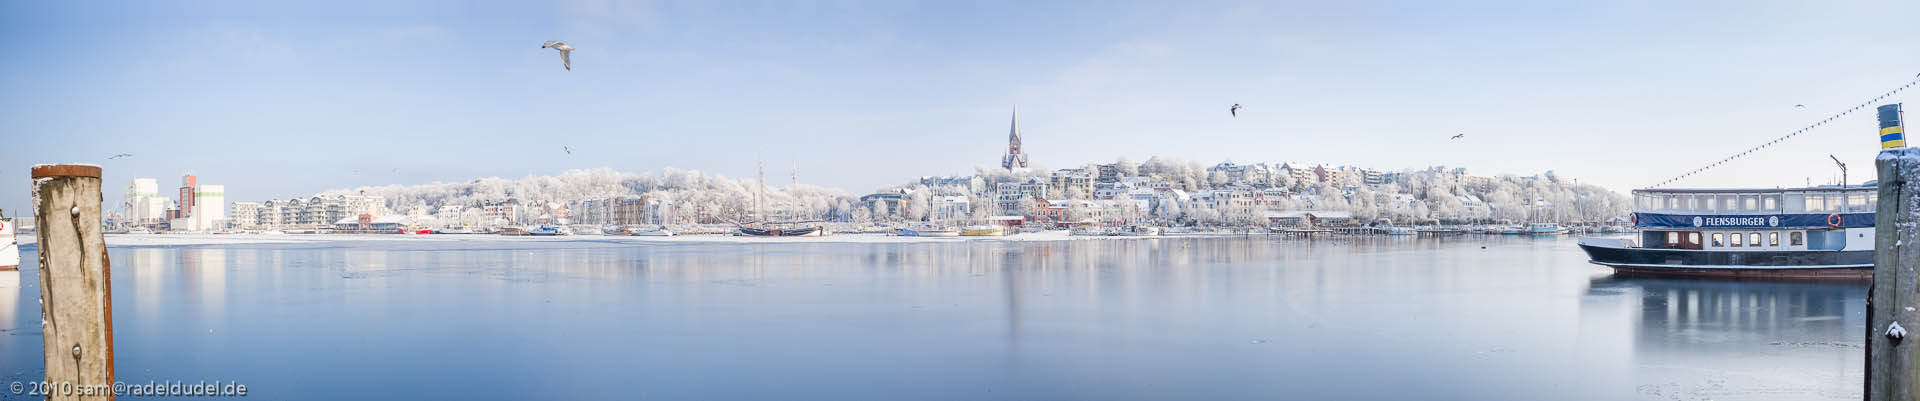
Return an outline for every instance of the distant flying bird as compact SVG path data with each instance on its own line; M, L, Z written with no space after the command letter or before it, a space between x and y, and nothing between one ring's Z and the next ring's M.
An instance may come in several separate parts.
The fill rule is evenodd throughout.
M109 157L109 159L116 159L126 157L130 157L134 155L130 154L122 153L120 154L116 154Z
M1457 134L1451 137L1450 136L1450 140L1460 139L1464 137L1464 136L1463 132L1462 134Z
M1803 109L1806 107L1802 104L1797 104L1793 107Z
M562 42L550 40L543 44L542 48L551 48L558 51L563 61L563 67L570 71L570 52L574 50L574 48Z
M564 146L563 145L563 150L568 154L570 155L571 153L570 147Z
M1232 116L1237 118L1237 110L1241 109L1242 107L1241 105L1236 103L1237 104L1232 105L1230 109L1230 113Z

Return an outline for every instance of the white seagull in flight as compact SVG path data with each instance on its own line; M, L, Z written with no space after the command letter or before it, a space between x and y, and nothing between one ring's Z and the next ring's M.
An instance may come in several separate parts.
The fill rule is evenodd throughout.
M570 52L574 50L574 48L562 42L550 40L543 44L542 48L551 48L558 51L563 61L563 67L570 71Z
M1230 113L1233 117L1237 117L1237 110L1241 109L1242 107L1241 105L1236 103L1232 105L1230 109Z

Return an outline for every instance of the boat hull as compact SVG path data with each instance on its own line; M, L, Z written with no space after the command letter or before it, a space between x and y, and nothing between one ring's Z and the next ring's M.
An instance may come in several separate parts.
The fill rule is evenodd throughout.
M784 229L764 229L748 227L740 227L737 232L737 235L744 236L818 236L822 234L820 228L816 227L807 227Z
M1610 267L1618 274L1649 276L1717 277L1722 278L1816 279L1868 279L1873 276L1874 250L1779 250L1757 251L1714 251L1610 247L1582 243L1579 247L1588 254L1591 263Z
M1004 230L1000 228L995 227L993 228L967 228L962 230L961 234L964 236L1000 236L1004 235Z

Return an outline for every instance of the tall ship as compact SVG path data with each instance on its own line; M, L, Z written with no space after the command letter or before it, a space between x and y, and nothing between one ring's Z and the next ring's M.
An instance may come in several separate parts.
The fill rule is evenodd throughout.
M1847 186L1843 175L1842 185L1781 189L1645 189L1633 191L1633 224L1639 234L1628 238L1581 238L1578 244L1594 264L1607 266L1622 274L1748 278L1841 279L1867 279L1873 276L1875 257L1875 217L1878 189L1872 180L1861 186ZM1877 108L1883 149L1905 147L1898 103Z

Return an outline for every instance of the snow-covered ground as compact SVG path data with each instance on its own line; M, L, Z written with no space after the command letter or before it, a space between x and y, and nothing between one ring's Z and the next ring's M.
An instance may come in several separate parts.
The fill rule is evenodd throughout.
M1142 239L1146 237L1073 236L1062 230L1008 235L999 237L951 237L947 238L894 236L881 234L838 234L821 237L748 237L725 235L686 235L665 237L582 235L552 237L484 235L455 235L303 234L108 234L106 239L109 246L175 246L253 244L310 243L368 241L450 242L501 241L615 241L641 243L924 243L970 241L1044 241ZM37 238L33 236L20 236L21 245L33 244Z

